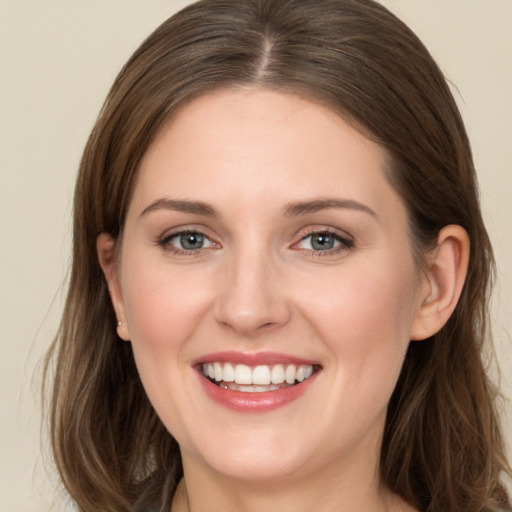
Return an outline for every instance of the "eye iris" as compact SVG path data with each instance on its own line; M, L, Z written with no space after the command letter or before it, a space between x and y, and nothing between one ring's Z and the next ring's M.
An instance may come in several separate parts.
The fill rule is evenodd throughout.
M335 242L334 238L330 235L326 233L318 234L312 236L311 242L313 249L318 250L328 250L333 248Z
M189 250L197 249L202 248L204 241L204 236L198 233L188 233L181 235L180 240L181 245L184 249Z

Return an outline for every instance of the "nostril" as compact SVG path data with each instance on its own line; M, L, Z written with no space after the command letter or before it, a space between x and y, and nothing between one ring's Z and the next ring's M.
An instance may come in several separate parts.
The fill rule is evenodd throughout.
M271 322L267 322L257 328L258 331L266 331L271 329L275 327L278 324Z
M265 323L252 322L247 319L244 321L232 321L220 320L219 323L224 329L236 332L240 335L249 337L254 336L258 336L272 331L275 329L279 328L280 324L277 322L263 322Z

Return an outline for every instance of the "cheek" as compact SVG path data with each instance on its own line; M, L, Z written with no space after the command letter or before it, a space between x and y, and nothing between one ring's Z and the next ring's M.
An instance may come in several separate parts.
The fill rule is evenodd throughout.
M123 271L122 286L124 303L133 352L140 377L149 399L162 420L177 439L186 438L184 434L187 430L181 418L175 411L187 411L194 400L184 382L190 377L187 373L190 357L188 350L189 342L196 332L205 310L205 303L211 300L207 292L208 285L200 286L200 276L185 269L181 271L171 271L171 266L153 260L144 253L134 249L123 261Z
M409 335L415 311L416 295L414 284L416 277L416 272L412 261L404 260L401 264L390 262L388 266L381 259L379 264L371 265L367 264L362 268L347 268L334 277L326 291L312 293L303 310L316 330L318 336L327 346L334 364L338 367L338 383L341 389L353 390L355 397L365 393L367 399L379 399L384 405L395 386L410 339Z
M201 283L200 275L192 274L187 268L181 271L171 271L171 267L161 263L141 265L137 263L138 259L136 253L126 263L126 276L130 277L123 282L123 296L131 338L137 343L151 346L155 349L172 347L187 339L193 331L204 308L205 303L210 300L207 283Z
M170 266L155 262L148 264L149 258L138 258L134 250L124 263L126 279L123 284L123 294L132 347L138 371L143 385L150 400L169 430L179 439L182 432L187 431L174 411L188 408L193 399L184 383L188 377L191 340L196 332L206 309L205 305L210 299L207 292L208 286L201 282L200 276L187 270L172 272Z
M347 336L352 337L362 333L371 334L367 341L381 337L406 331L407 336L415 309L416 295L414 283L416 276L413 264L404 258L403 265L399 262L386 265L382 260L373 264L353 264L329 274L329 280L325 279L323 288L318 286L318 280L307 283L301 294L308 297L305 310L314 310L314 316L319 318L320 323L326 327L333 336L343 338Z

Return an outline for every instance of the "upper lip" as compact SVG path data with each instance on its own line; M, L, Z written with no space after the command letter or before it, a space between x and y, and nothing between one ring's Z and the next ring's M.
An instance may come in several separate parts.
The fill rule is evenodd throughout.
M193 362L193 366L200 364L218 362L226 362L237 364L243 364L249 366L285 364L310 365L320 365L317 361L310 360L282 353L272 352L257 352L253 353L234 351L224 351L207 354L199 358Z

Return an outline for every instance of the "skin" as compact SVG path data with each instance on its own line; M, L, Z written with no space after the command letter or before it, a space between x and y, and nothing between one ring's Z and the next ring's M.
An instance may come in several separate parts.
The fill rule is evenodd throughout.
M454 308L464 279L469 241L461 227L449 226L440 233L438 249L428 256L428 273L419 273L414 262L404 203L384 177L385 151L326 108L296 96L254 88L210 92L183 107L161 130L143 158L126 220L119 259L114 258L114 243L105 233L98 238L98 251L118 318L120 337L131 341L140 376L153 406L180 446L186 476L176 494L172 510L258 511L263 510L381 511L414 510L381 486L378 477L378 460L388 400L394 389L409 341L427 338L442 326ZM322 367L305 393L291 403L268 412L245 414L220 406L205 395L194 363L206 354L228 350L246 353L277 352L312 361ZM207 240L202 248L184 251L177 234L184 230L202 233ZM327 199L345 202L313 211L295 208L293 216L289 205ZM311 234L329 231L337 242L327 251L313 247ZM176 211L167 200L206 203L213 211Z

